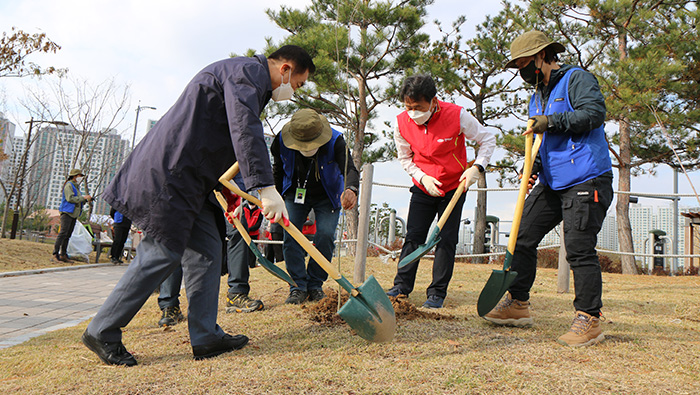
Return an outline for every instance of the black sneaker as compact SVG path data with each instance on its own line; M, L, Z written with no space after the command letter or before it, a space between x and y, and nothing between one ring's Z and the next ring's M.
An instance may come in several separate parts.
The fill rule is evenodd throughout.
M119 265L121 263L119 259L115 258L112 257L111 259L111 263L115 265Z
M322 300L326 296L323 290L321 289L313 289L309 291L308 299L313 302L316 302Z
M402 297L407 298L408 296L408 294L403 292L399 289L397 287L393 287L385 293L387 294L385 295L392 297Z
M167 326L171 326L175 325L180 322L184 321L185 319L184 315L182 314L179 306L173 306L162 309L162 316L157 325L163 327Z
M85 330L82 336L82 341L85 346L96 354L105 364L112 365L135 366L137 362L133 355L126 350L122 342L103 342L92 336Z
M288 298L285 301L285 303L290 304L300 304L304 302L307 298L308 296L308 292L297 289L293 289L290 293Z
M195 346L192 347L195 360L199 360L213 357L224 353L243 348L247 344L249 339L244 335L240 335L232 336L228 334L224 334L224 337L218 341L207 345Z
M234 293L227 296L226 308L226 312L229 313L237 312L239 313L243 312L246 313L264 309L264 305L261 300L251 299L247 294L239 293Z

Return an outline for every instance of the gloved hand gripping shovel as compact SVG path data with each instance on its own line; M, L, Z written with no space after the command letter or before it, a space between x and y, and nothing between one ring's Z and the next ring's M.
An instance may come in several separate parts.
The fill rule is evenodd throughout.
M514 280L518 273L509 269L511 264L517 239L520 224L522 217L525 199L527 194L529 181L534 161L542 141L542 134L537 134L533 148L533 133L526 135L525 162L517 201L506 253L502 270L494 269L490 277L484 287L478 299L477 308L478 315L482 317L489 313L498 303ZM527 128L531 128L533 121L529 121Z
M427 241L401 260L398 265L399 269L418 260L432 249L436 245L441 241L439 234L447 221L454 207L464 191L466 184L466 179L461 181L447 206L440 217L436 226L429 236Z
M356 288L336 269L332 265L288 219L284 218L279 221L282 226L320 266L342 287L351 295L348 300L341 308L338 313L359 336L369 341L376 342L387 342L392 340L395 332L396 322L394 309L388 297L375 278L371 276L360 286ZM235 163L219 180L223 185L238 195L261 207L261 203L259 199L244 192L230 181L238 172L238 163Z
M249 247L253 252L261 266L274 276L288 283L293 286L297 286L295 282L288 274L288 273L281 269L265 258L254 244L250 236L243 225L238 218L231 213L231 217L233 220L233 224ZM228 208L228 204L225 197L219 192L215 190L215 195L224 210L226 212Z

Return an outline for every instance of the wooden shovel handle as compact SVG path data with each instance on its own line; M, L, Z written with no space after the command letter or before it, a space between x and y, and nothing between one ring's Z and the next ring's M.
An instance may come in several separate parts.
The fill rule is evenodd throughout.
M440 217L438 221L437 226L440 230L443 228L449 217L457 202L463 193L466 186L466 178L459 183L459 184L447 206Z
M340 273L296 227L287 218L281 218L278 222L301 246L329 275L332 278L337 281L343 276ZM219 178L219 182L236 194L257 205L262 209L262 204L259 199L243 191L234 183L230 181L239 171L239 166L237 161Z
M245 242L249 245L251 244L252 240L250 236L238 218L232 215L230 216L233 220L233 224L241 235ZM219 202L224 211L227 212L228 206L226 199L220 191L214 191L216 198Z
M542 141L542 135L537 133L533 147L533 133L526 135L525 152L525 162L522 175L518 197L508 242L507 251L513 254L515 247L522 217L525 200L527 194L529 181L534 161ZM533 120L529 120L527 126L528 130L534 122Z

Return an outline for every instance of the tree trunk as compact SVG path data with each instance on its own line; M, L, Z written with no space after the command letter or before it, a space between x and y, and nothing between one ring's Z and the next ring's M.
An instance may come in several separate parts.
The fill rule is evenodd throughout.
M631 179L631 141L629 127L629 120L624 116L619 122L619 144L620 148L619 179L619 191L630 191ZM616 208L618 235L620 251L625 252L634 253L634 248L629 217L629 195L623 194L618 194ZM638 274L634 256L623 255L621 258L621 268L623 274ZM627 42L625 29L619 29L618 43L618 47L620 54L620 60L623 61L627 58Z
M479 191L477 194L477 207L474 229L473 244L473 254L481 254L485 252L484 249L486 225L487 199L487 191ZM477 185L481 188L487 188L485 173L480 176ZM474 258L473 263L483 263L487 260L483 258Z
M630 164L631 156L629 127L627 119L622 119L619 124L620 142L620 149L619 180L618 191L630 191L631 179L631 171ZM625 252L633 253L634 249L629 214L629 195L625 194L618 194L616 208L618 236L620 251ZM634 257L633 256L621 255L622 274L636 274L638 273Z

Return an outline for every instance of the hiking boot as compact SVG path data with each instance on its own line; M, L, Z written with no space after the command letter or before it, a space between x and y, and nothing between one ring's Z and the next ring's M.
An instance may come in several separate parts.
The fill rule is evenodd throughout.
M439 309L443 307L444 299L436 295L430 295L422 306L422 307L427 308L435 309Z
M403 292L396 287L392 287L391 289L386 292L386 295L392 297L400 297L407 298L408 296L408 294Z
M67 254L63 254L59 256L59 259L64 262L69 263L74 263L74 261L69 258Z
M605 338L600 325L600 318L592 316L582 311L577 311L576 315L568 332L558 338L557 342L563 345L574 347L577 347L593 345L601 341Z
M115 265L119 265L119 264L123 263L120 259L112 257L111 259L111 263Z
M181 311L179 306L173 306L162 309L162 316L157 325L163 327L176 325L176 324L185 320L185 318Z
M286 304L300 304L304 302L307 298L308 296L308 292L297 289L293 289L290 293L288 298L285 301Z
M309 291L308 299L313 302L316 302L322 300L326 296L323 290L321 289L313 289Z
M264 308L263 302L261 300L251 299L247 294L239 293L234 293L227 296L226 308L226 312L228 313L239 312L237 313L245 312L243 313L253 312Z
M504 299L492 310L483 317L485 319L495 324L520 327L527 327L533 325L533 320L530 315L529 307L530 305L529 301L513 300L509 292Z
M215 342L206 345L192 346L194 358L195 360L199 360L209 358L231 351L243 348L248 342L248 337L241 335L233 336L229 334L224 334L223 338Z
M59 263L63 262L58 254L53 254L52 257L52 263Z
M85 330L82 336L82 341L85 346L92 351L105 363L111 365L116 365L133 366L137 365L136 359L125 348L122 342L104 342L99 340L91 335Z

